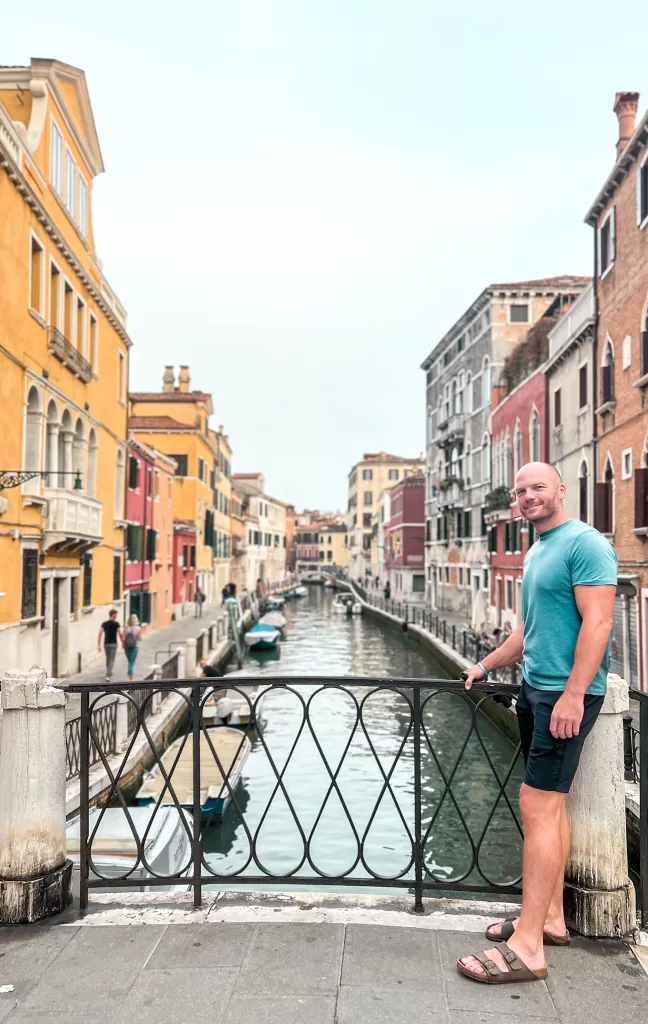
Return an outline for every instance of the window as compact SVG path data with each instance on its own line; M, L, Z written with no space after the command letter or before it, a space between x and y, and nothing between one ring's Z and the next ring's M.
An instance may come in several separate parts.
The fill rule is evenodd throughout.
M471 537L471 516L472 510L468 509L463 512L464 521L463 525L464 535L467 538Z
M397 481L399 478L399 471L395 469L390 469L388 475L389 480Z
M484 359L482 374L482 401L490 406L491 392L490 365L488 358Z
M372 491L365 491L363 497L363 502L366 507L372 505L373 500Z
M538 414L536 410L534 410L532 415L530 427L530 445L531 461L540 461L540 423Z
M188 454L172 454L170 457L175 460L177 464L176 475L178 477L186 477L188 474Z
M622 474L621 472L622 480L629 480L632 476L632 448L622 450L621 456Z
M529 323L529 309L528 304L524 303L525 304L512 304L510 307L510 323Z
M554 427L557 427L561 425L561 390L559 387L554 393Z
M596 526L602 533L612 534L614 530L614 476L611 463L608 457L603 481L596 484Z
M366 469L364 470L363 471L363 480L372 480L373 478L373 473L371 469Z
M65 279L63 294L63 332L66 339L71 342L72 340L74 324L74 291L71 284Z
M138 460L132 456L129 459L129 481L128 483L129 489L135 490L138 486L139 470L139 465Z
M642 377L648 375L648 313L647 313L643 324L643 328L640 334L640 371Z
M488 435L484 435L482 441L482 450L481 454L482 470L482 478L484 482L489 481L491 473L490 456L490 440Z
M126 545L127 549L127 559L130 561L142 561L144 554L144 529L141 525L128 524L127 529Z
M198 478L202 481L204 478L204 472L205 464L203 459L200 456L198 459Z
M124 491L125 457L123 448L119 447L117 453L115 481L115 505L114 510L116 519L121 520L124 514Z
M83 593L82 597L83 603L83 607L90 607L92 603L91 599L92 587L92 553L87 553L82 557L83 575Z
M643 162L637 171L637 224L643 227L648 220L648 154L643 158Z
M372 513L363 513L363 528L371 528L372 524Z
M456 379L452 382L451 395L451 410L453 415L457 415L459 412L459 397L458 384Z
M599 244L599 276L604 276L613 265L615 260L616 248L616 210L614 206L609 212L599 230L598 242Z
M117 601L121 599L121 555L115 554L113 557L113 601Z
M516 424L514 438L514 473L517 473L521 468L523 463L522 442L522 433L519 421Z
M22 552L22 592L21 615L22 620L35 618L37 614L38 557L38 550L34 548L24 548Z
M508 610L513 610L513 580L510 578L506 578L506 606Z
M78 596L79 586L79 575L70 577L70 614L74 615L77 612L79 604Z
M60 287L62 279L60 271L54 262L50 260L50 294L49 298L50 304L49 324L54 327L59 328L60 308L61 299L60 294Z
M463 567L459 567L458 572L458 584L459 586L463 586Z
M603 359L603 364L601 368L601 404L604 405L614 401L615 396L614 379L614 353L612 341L608 336L605 345Z
M587 406L588 400L587 363L579 368L579 408L582 409Z
M97 465L97 461L98 449L95 430L92 427L89 433L88 444L87 474L85 491L91 497L96 497Z
M488 549L491 554L496 554L498 549L497 540L497 526L493 526L488 528ZM509 524L505 524L505 528L506 526Z
M120 401L125 403L126 399L126 362L124 353L120 352L118 354L118 397Z
M514 553L521 553L522 549L522 521L520 517L512 521L512 535L513 549Z
M81 297L77 295L76 318L76 346L79 352L85 357L87 356L86 345L86 306Z
M146 536L146 561L153 562L156 560L157 536L158 531L148 528Z
M50 180L53 188L61 195L62 152L62 137L55 123L51 122L51 129L50 173Z
M580 465L579 480L579 519L587 524L588 521L588 468L587 464L584 460Z
M635 470L634 476L635 486L635 529L644 529L648 528L648 468L641 466Z
M363 536L363 551L370 551L371 547L371 543L372 537L370 533L364 533Z
M85 237L87 233L87 185L84 179L79 174L78 183L78 226L81 234Z
M44 316L44 249L42 245L35 235L30 234L30 308L41 316Z
M192 545L189 549L190 561L190 566L195 569L196 565L196 546Z
M75 200L76 178L76 165L71 152L67 149L66 156L66 177L65 200L66 207L73 218L75 214Z

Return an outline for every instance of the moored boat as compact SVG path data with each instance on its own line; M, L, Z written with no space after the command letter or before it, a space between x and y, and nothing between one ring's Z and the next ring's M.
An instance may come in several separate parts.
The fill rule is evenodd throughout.
M265 723L260 717L263 695L268 687L266 683L244 694L234 689L208 691L204 699L202 716L205 724L217 726L225 726L236 729L262 728Z
M286 619L281 612L274 610L276 611L271 611L264 614L259 621L259 625L265 625L282 631L286 625Z
M302 597L307 596L308 592L308 587L300 585L295 588L294 594L295 592L296 597Z
M280 631L271 625L258 623L245 633L244 637L244 641L247 647L256 649L263 650L275 647L280 636Z
M201 788L200 797L201 817L216 822L220 821L240 780L243 767L251 749L250 740L238 730L225 726L200 731L200 770ZM177 739L163 754L161 760L178 802L181 806L191 811L194 805L193 782L193 748L191 735ZM173 797L158 764L147 776L136 796L138 806L149 806L158 802L163 790L162 805L176 805ZM221 768L217 762L213 750L217 754Z

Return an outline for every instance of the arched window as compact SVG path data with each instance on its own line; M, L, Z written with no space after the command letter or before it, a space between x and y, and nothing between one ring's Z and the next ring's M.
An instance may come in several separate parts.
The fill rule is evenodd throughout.
M58 487L64 488L70 485L71 478L69 475L72 469L72 458L73 428L71 414L67 408L63 414L58 439L58 464L59 478Z
M522 441L522 433L519 419L516 423L514 439L514 469L515 473L519 472L523 464Z
M85 433L83 424L81 420L77 419L74 433L72 459L72 469L74 473L79 473L82 481L82 489L86 489L87 482L84 478L85 470ZM74 489L75 477L67 477L67 488Z
M459 411L459 397L458 384L456 378L452 383L452 414L457 415Z
M31 386L28 396L25 420L25 443L24 466L26 470L41 471L41 443L42 421L39 391L36 387ZM40 491L40 478L37 477L25 483L24 492L37 495Z
M484 358L482 372L482 402L490 406L491 398L490 363L488 357Z
M587 461L583 459L580 466L579 475L579 517L581 521L588 523L588 468Z
M47 415L46 436L45 469L49 475L45 480L45 486L52 487L56 487L58 483L58 446L59 426L58 411L54 400L50 400L48 407Z
M115 518L119 520L124 519L125 469L125 457L123 448L120 445L117 452L115 482Z
M601 392L600 399L601 405L614 401L615 397L614 366L614 352L612 340L608 334L604 347L603 352L601 371Z
M531 417L530 426L530 451L531 461L540 461L540 423L537 411L534 409Z
M488 434L484 434L482 441L482 480L485 482L490 480L491 474L491 464L490 441Z
M465 376L462 370L459 375L458 384L458 408L457 410L459 414L462 414L464 410L464 398Z
M504 483L509 488L513 486L513 472L512 451L510 433L507 428L504 447Z
M467 442L464 455L465 475L466 479L465 482L466 486L470 485L472 481L471 479L472 475L472 455L470 442Z
M97 444L95 431L93 427L89 432L88 451L87 476L85 491L91 498L96 496L97 453Z
M464 411L467 415L472 413L472 378L470 372L466 375L466 382L464 390Z

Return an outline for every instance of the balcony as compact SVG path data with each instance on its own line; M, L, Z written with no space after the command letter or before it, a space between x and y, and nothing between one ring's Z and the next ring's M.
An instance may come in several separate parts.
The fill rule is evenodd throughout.
M45 488L43 494L49 504L44 525L43 550L53 552L74 555L79 554L102 542L102 502L78 492L55 488Z
M88 384L92 377L92 368L90 364L57 328L50 326L48 330L48 350L53 355L77 377Z
M589 285L575 301L567 312L561 317L556 326L549 334L549 356L551 360L559 354L564 355L580 337L586 329L593 326L595 312L594 293L593 286Z
M503 510L509 510L511 503L511 489L505 485L497 487L486 495L485 504L487 512Z
M461 478L454 476L444 478L440 483L438 498L438 507L442 509L463 507L464 503L464 482Z
M463 439L465 426L465 420L463 414L457 413L452 415L445 421L439 424L437 430L437 435L435 439L437 446L443 448L447 445Z

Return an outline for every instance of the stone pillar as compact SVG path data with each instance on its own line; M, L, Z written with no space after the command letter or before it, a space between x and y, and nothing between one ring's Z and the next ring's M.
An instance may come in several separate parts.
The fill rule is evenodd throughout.
M65 694L41 669L33 668L28 672L9 671L3 676L1 693L2 711L0 753L0 924L30 923L61 912L71 901L72 864L66 857L66 801Z
M131 702L125 693L120 693L117 700L115 743L115 753L121 753L126 749L129 736L128 719L129 709Z
M70 476L73 466L72 454L73 436L72 431L61 431L63 451L63 464L59 466L59 471L67 475L60 477L61 481L60 486L67 489L73 489L74 479Z
M186 647L182 645L178 647L178 679L186 679Z
M568 925L584 935L594 937L628 936L636 927L634 888L629 878L627 857L623 741L623 716L629 707L628 686L618 675L608 674L607 693L598 720L584 746L579 767L568 800L568 811L571 829L571 852L566 871L565 906Z
M161 712L162 693L159 690L154 692L150 704L150 713L157 714ZM152 679L153 685L162 678L162 670L161 666L156 664L157 665L152 666Z
M186 652L185 675L186 679L192 679L196 677L196 650L197 644L195 638L189 638L186 642Z
M209 644L209 649L212 650L217 646L218 626L218 622L219 621L215 620L210 623L208 632ZM212 646L212 637L216 643Z

